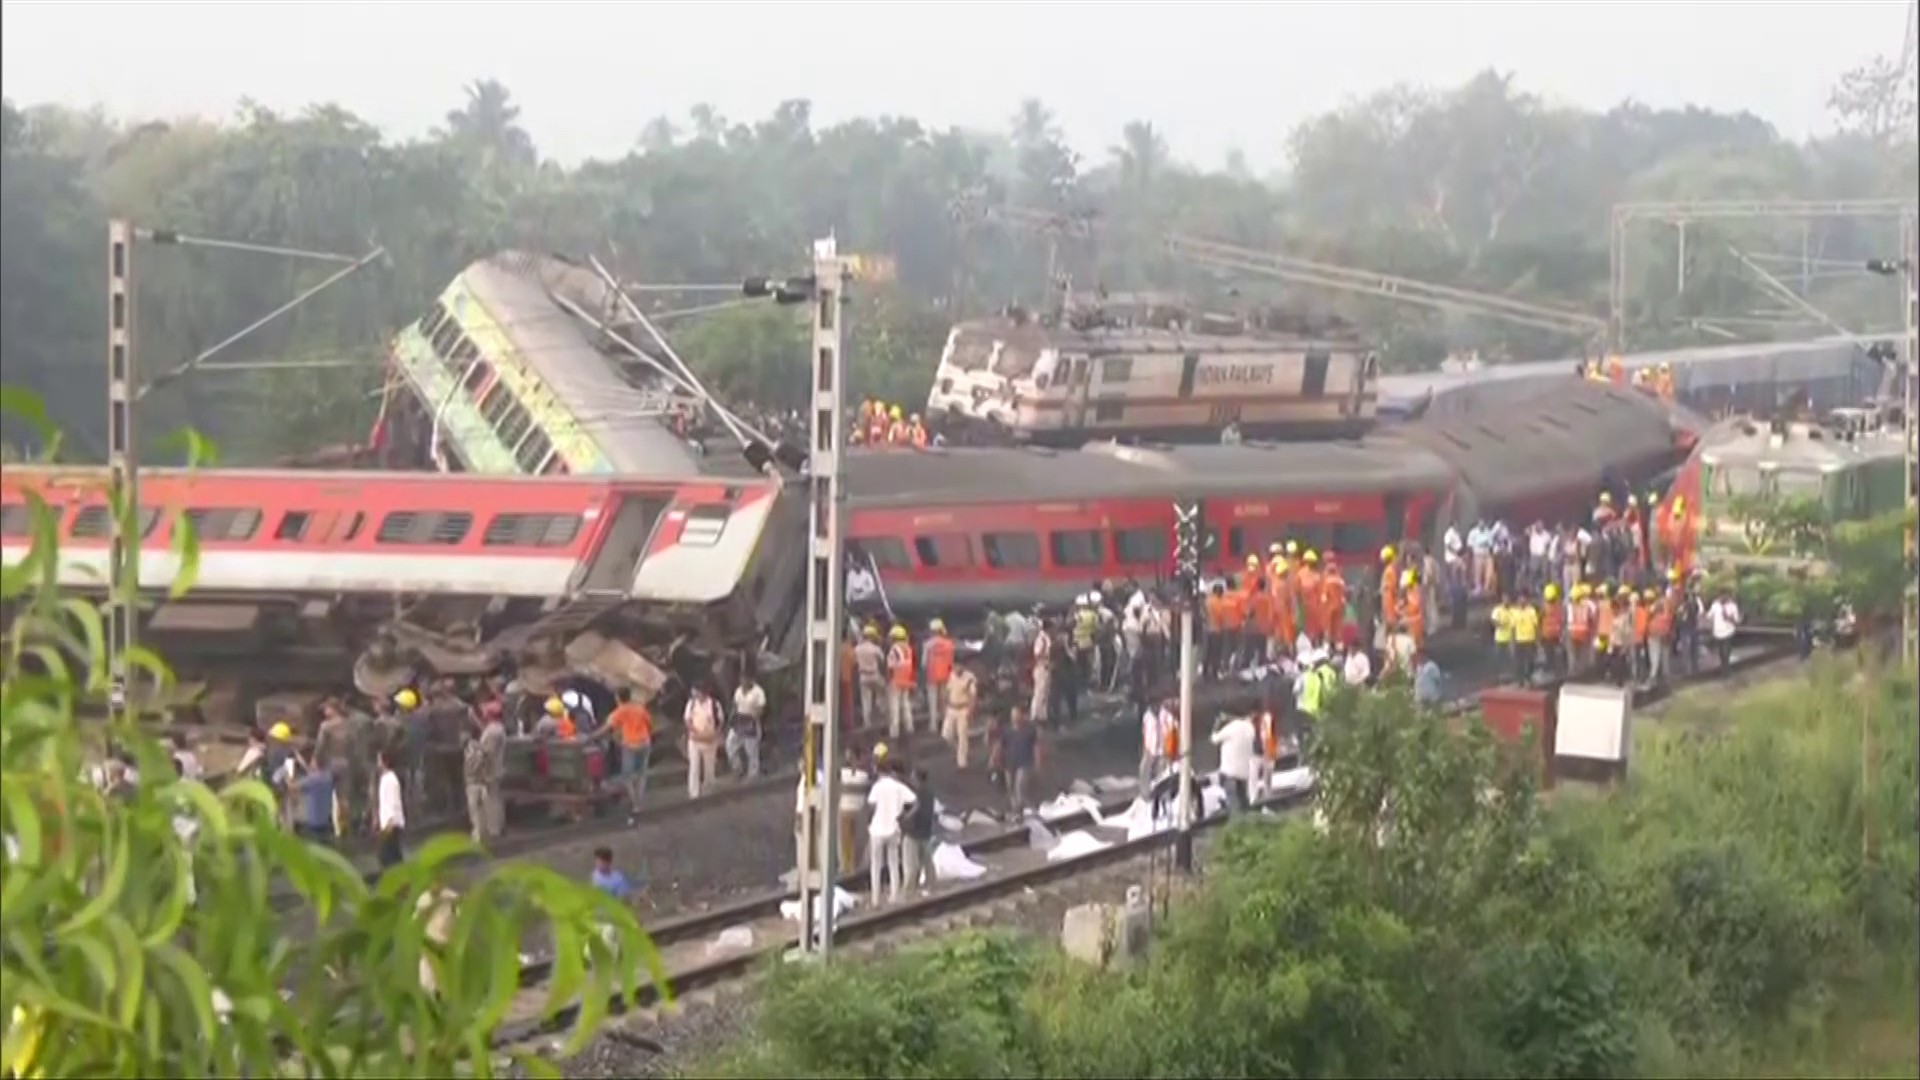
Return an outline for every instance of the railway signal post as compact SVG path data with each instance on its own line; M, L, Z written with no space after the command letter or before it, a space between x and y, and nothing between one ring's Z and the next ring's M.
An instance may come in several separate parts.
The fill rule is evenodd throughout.
M811 441L807 473L809 508L809 555L807 581L807 641L804 663L806 729L796 879L801 927L800 950L819 959L830 954L834 936L837 871L836 830L839 795L839 693L838 662L843 606L843 442L846 434L842 313L846 286L854 274L852 260L840 257L833 239L815 242L813 276L779 283L753 278L742 285L749 298L769 298L780 304L812 303Z
M1175 578L1182 594L1178 620L1179 648L1179 783L1175 817L1178 833L1175 846L1175 865L1183 874L1192 872L1193 798L1193 772L1192 767L1195 618L1195 608L1201 601L1201 570L1209 538L1205 530L1202 501L1196 499L1175 502Z

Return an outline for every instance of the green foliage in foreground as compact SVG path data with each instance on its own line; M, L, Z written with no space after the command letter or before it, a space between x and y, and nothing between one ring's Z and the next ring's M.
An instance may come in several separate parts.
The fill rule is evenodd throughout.
M449 933L433 941L418 906L452 882L453 860L472 849L463 837L436 837L370 888L345 858L281 831L268 789L254 781L218 789L179 780L168 750L148 730L77 719L104 711L107 666L101 614L91 604L55 594L52 519L38 506L34 554L0 579L0 599L8 610L0 694L0 826L9 848L0 882L0 1017L6 1021L0 1077L439 1076L492 1074L491 1038L518 989L518 947L525 931L548 924L561 962L549 1004L608 1002L620 970L629 989L653 956L631 912L596 891L537 866L501 867L460 894ZM109 744L133 755L142 781L129 796L103 794L85 778ZM311 912L306 933L290 928L270 904L277 881L296 890ZM157 657L141 656L148 677L167 681ZM599 1017L594 1011L575 1036L584 1043Z
M850 1077L1349 1076L1609 1077L1756 1072L1819 1042L1838 1001L1857 1001L1859 981L1911 980L1920 927L1913 677L1869 675L1848 658L1817 664L1810 681L1746 696L1729 713L1685 712L1640 725L1631 783L1610 797L1535 796L1531 779L1479 733L1456 739L1418 717L1403 696L1349 700L1326 728L1320 755L1324 830L1298 816L1234 824L1213 851L1203 888L1159 929L1151 962L1132 974L1104 974L1006 937L964 937L868 966L798 967L776 973L751 1045L714 1068L723 1074ZM1871 776L1863 776L1862 735L1873 749Z

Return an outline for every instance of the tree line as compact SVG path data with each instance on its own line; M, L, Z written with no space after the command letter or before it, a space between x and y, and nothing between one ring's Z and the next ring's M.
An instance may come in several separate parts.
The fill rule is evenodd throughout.
M52 105L4 106L0 351L9 377L42 393L78 455L98 451L104 420L104 221L114 215L185 233L353 254L384 244L388 257L213 361L326 361L333 367L201 374L172 382L149 398L149 433L191 422L244 461L360 438L376 406L383 342L470 260L507 247L601 256L625 278L652 283L720 283L801 269L808 240L833 230L847 249L892 256L898 281L864 291L850 348L858 391L910 402L921 396L950 321L1045 297L1050 264L1082 289L1180 289L1216 307L1276 301L1346 314L1383 345L1390 368L1422 368L1464 349L1492 360L1577 355L1579 344L1536 331L1221 275L1170 256L1160 239L1171 231L1606 314L1609 208L1624 200L1910 197L1916 183L1911 91L1871 63L1835 90L1842 135L1796 144L1753 115L1625 103L1601 113L1554 105L1493 71L1441 91L1397 86L1305 122L1288 134L1284 175L1257 177L1238 154L1216 169L1175 161L1153 123L1130 122L1101 154L1070 148L1043 102L1026 101L999 132L936 127L890 115L817 126L806 100L787 101L756 122L732 119L706 106L646 124L629 154L568 169L543 158L501 83L477 81L431 136L397 141L336 104L283 113L248 102L229 121L143 121ZM1884 284L1852 271L1891 243L1869 223L1759 221L1696 226L1680 291L1677 245L1650 226L1633 248L1629 316L1640 344L1681 344L1806 330L1726 250L1737 245L1856 329L1892 318ZM153 248L139 262L138 346L147 376L174 367L322 278L334 268L246 254ZM802 330L794 313L743 305L671 320L677 339L723 392L784 404L803 394ZM1035 210L1088 228L1038 229L1005 224L995 207ZM710 295L661 298L668 307L696 307Z

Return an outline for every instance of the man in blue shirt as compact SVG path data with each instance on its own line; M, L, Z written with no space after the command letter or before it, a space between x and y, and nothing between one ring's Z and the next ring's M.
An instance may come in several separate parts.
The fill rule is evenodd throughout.
M1423 707L1436 708L1443 704L1444 691L1444 674L1430 655L1423 652L1414 657L1414 696L1417 703Z
M313 842L329 843L334 835L333 817L335 784L331 771L323 765L309 760L303 756L297 760L304 770L294 782L299 802L297 833Z
M590 882L593 887L622 902L629 900L637 890L636 886L624 873L613 866L613 855L610 848L603 846L595 850L595 864L590 876Z

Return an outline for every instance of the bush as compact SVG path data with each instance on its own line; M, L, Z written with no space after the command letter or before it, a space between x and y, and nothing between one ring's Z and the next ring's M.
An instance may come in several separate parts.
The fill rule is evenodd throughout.
M538 866L502 866L466 890L446 944L429 941L416 905L450 885L454 859L474 849L463 837L436 837L370 888L346 858L281 831L266 787L249 781L215 790L179 779L170 754L145 727L82 718L103 710L107 664L101 616L92 604L55 592L52 518L36 505L33 553L0 580L0 600L9 610L0 693L0 826L7 848L0 894L0 938L5 942L0 1015L7 1018L0 1075L22 1077L102 1076L443 1076L494 1072L489 1040L518 991L518 945L526 929L549 922L563 962L549 1005L562 1005L580 995L604 1005L618 982L636 984L638 963L566 963L568 958L644 957L658 968L631 913L595 891ZM270 885L283 877L310 909L316 928L305 937L290 936L272 912ZM112 748L135 762L141 781L129 793L107 795L85 776ZM155 656L140 656L148 678L165 686L168 672ZM574 1042L590 1036L599 1014L590 1008ZM423 989L423 963L438 987Z
M769 991L753 1064L764 1075L1323 1076L1585 1077L1722 1073L1770 1060L1782 1045L1803 1045L1885 957L1899 958L1894 975L1910 980L1920 933L1920 833L1911 798L1920 780L1910 728L1916 705L1911 677L1863 671L1846 658L1814 665L1809 680L1640 724L1631 782L1609 798L1537 800L1529 776L1477 729L1458 737L1417 714L1404 694L1342 700L1315 742L1324 829L1295 818L1235 822L1213 850L1203 887L1162 927L1149 963L1129 974L1098 973L1036 946L978 979L954 981L955 956L986 945L949 941L929 957L783 976ZM1874 769L1862 772L1863 732Z

